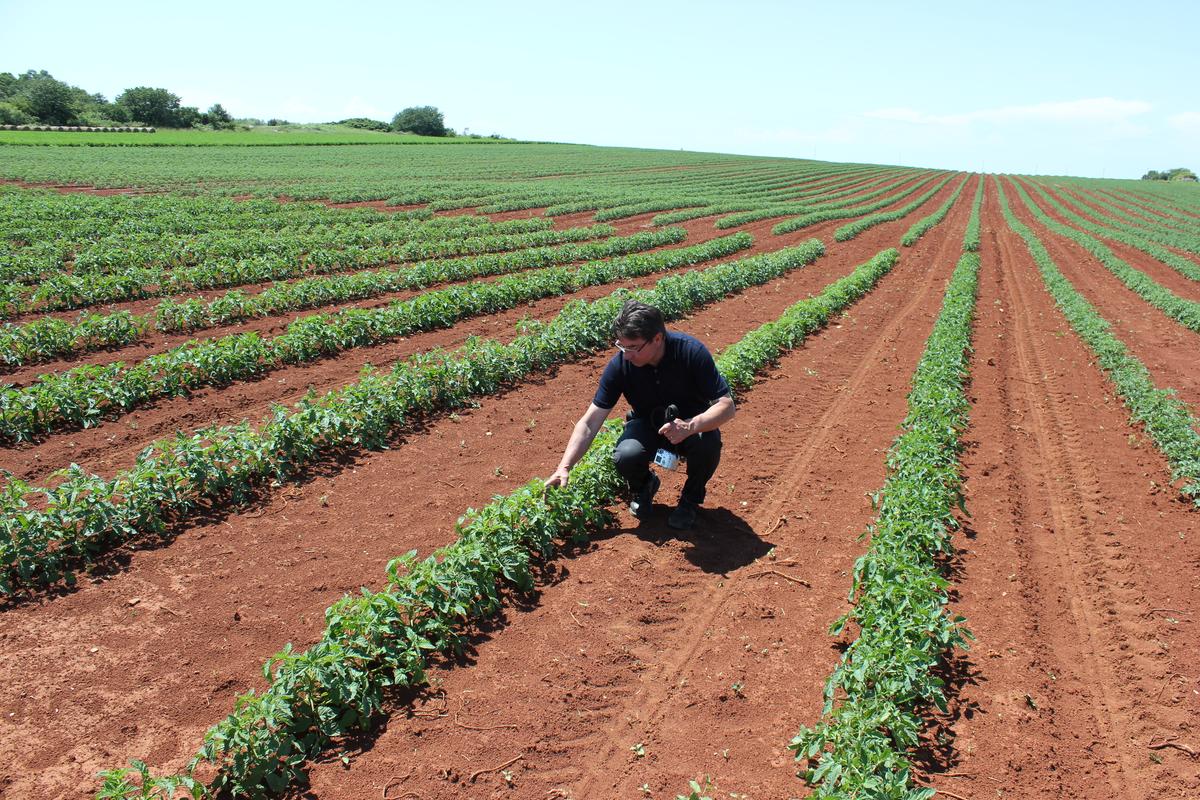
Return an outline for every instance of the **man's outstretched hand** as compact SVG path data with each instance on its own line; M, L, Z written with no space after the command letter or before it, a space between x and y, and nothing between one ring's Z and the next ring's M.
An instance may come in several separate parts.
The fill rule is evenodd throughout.
M569 478L569 469L560 466L550 477L545 480L545 485L549 487L553 486L564 487L568 484Z

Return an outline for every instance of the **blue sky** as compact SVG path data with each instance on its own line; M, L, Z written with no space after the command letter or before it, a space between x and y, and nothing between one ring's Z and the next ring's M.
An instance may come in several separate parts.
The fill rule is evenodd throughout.
M1200 4L1189 2L931 2L923 3L691 2L572 4L564 2L332 3L209 0L202 4L0 0L0 71L48 70L60 79L112 98L131 85L164 86L201 109L220 101L234 116L280 117L307 123L361 115L387 119L406 105L437 105L451 128L533 139L912 165L982 171L1138 178L1145 170L1184 166L1200 171Z

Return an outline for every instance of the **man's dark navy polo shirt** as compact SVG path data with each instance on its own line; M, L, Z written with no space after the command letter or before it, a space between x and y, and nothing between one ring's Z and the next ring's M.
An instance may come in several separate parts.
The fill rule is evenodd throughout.
M658 365L633 366L619 352L610 360L602 374L593 402L598 408L612 409L623 394L632 408L635 417L649 418L654 411L672 404L678 405L680 419L689 419L707 410L714 401L730 392L728 384L718 371L710 353L701 342L686 333L667 332L663 356Z

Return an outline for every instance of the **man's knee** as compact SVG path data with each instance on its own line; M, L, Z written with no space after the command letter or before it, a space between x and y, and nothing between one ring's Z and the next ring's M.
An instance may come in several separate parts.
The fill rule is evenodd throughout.
M694 441L690 442L685 455L689 461L702 462L715 462L719 461L722 444L720 434L716 431L694 435Z
M646 447L638 439L628 438L618 442L613 452L613 459L618 472L625 476L635 475L645 470L648 466L652 456Z

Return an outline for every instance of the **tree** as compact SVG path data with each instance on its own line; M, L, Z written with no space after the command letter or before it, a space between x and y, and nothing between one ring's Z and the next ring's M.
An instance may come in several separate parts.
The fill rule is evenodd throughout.
M215 104L210 107L206 113L208 119L208 123L215 129L232 129L234 125L232 116L225 110L221 104Z
M20 103L28 113L44 124L55 125L66 125L74 122L80 110L75 93L70 86L47 75L39 76L28 82L21 94Z
M0 72L0 100L7 100L15 95L18 90L18 78L11 73L5 72Z
M395 131L400 131L429 136L446 136L447 132L441 112L433 106L423 106L419 107L409 107L396 114L392 121L391 128Z
M8 102L0 100L0 125L21 125L30 124L36 122L30 115L20 108Z
M392 130L388 123L378 120L362 117L342 119L338 124L354 128L384 132Z
M123 106L128 110L130 118L152 126L172 127L179 124L180 98L176 95L163 88L135 87L126 90L116 98L116 103Z

